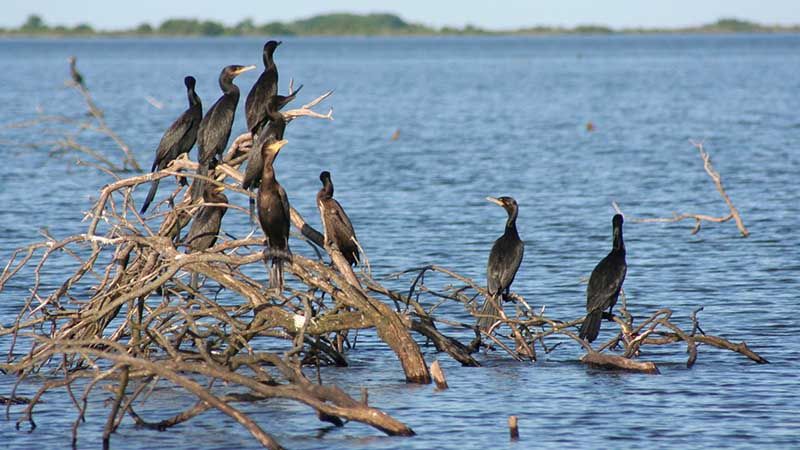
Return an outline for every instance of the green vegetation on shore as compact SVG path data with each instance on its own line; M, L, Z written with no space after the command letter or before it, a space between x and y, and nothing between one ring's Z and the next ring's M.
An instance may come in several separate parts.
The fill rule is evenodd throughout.
M7 36L218 36L327 36L356 35L360 36L421 35L537 35L560 34L656 34L679 33L800 33L800 25L788 26L769 26L742 20L728 18L719 20L715 23L694 27L655 29L634 28L626 29L614 29L601 25L583 25L572 27L535 26L511 30L490 30L468 25L461 28L446 27L438 28L408 22L396 15L387 13L362 15L342 13L332 13L289 22L273 22L262 24L255 24L252 19L245 19L232 26L209 20L175 18L166 20L157 26L144 23L132 29L120 30L97 30L85 23L72 27L47 25L41 16L32 15L18 28L0 29L0 35Z

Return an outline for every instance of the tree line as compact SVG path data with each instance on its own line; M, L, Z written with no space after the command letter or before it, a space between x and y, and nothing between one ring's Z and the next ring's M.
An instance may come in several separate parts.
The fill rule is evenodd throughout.
M314 16L308 18L289 22L276 21L258 24L251 18L246 18L231 26L216 21L184 18L169 18L157 25L142 23L130 29L114 30L100 30L87 23L80 23L74 26L50 25L39 15L30 15L22 25L16 28L0 29L0 35L84 36L101 35L124 36L277 36L332 35L498 35L597 34L704 33L749 33L800 32L800 25L786 26L768 25L732 18L723 18L713 23L693 27L648 29L638 28L614 29L605 25L586 24L572 27L534 26L510 30L489 30L468 24L463 27L445 27L437 28L407 21L396 15L385 13L363 15L344 13L334 13Z

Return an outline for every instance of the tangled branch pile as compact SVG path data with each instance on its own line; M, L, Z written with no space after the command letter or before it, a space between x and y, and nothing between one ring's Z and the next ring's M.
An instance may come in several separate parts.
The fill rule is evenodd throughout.
M421 337L466 366L480 366L473 355L482 348L499 348L518 361L535 361L540 352L550 353L562 344L572 342L586 349L585 364L656 373L656 364L636 358L645 346L685 342L689 355L687 367L695 363L699 343L734 351L762 364L767 362L744 345L703 334L694 311L692 330L686 331L671 322L672 311L663 308L637 324L622 304L620 315L613 317L621 331L597 348L578 338L574 330L584 319L558 320L535 311L524 298L512 294L516 312L502 315L487 331L474 326L479 304L487 295L485 288L467 277L437 265L401 271L394 278L409 278L408 292L393 291L366 272L355 273L339 251L292 209L292 222L300 236L318 249L318 259L293 254L284 266L289 278L282 291L269 287L264 279L264 238L222 239L207 251L190 253L176 239L202 204L202 197L193 202L190 190L181 186L170 196L170 210L142 218L132 200L134 189L155 179L179 175L196 178L196 164L183 157L159 172L117 180L103 188L90 213L86 232L59 240L52 238L14 252L0 276L0 292L15 279L32 275L33 285L14 323L0 328L0 336L12 339L7 359L0 369L18 377L18 384L38 374L47 376L17 422L35 427L34 410L46 392L66 388L77 410L72 442L87 411L87 397L100 386L113 386L114 400L109 409L104 432L105 443L127 415L138 425L163 431L214 408L236 420L267 448L282 448L272 436L234 404L281 398L302 402L316 411L319 419L342 427L346 421L362 422L390 435L413 436L413 429L388 414L319 379L311 381L302 371L303 366L347 365L347 352L354 330L372 328L396 356L409 383L430 383L431 375L416 338ZM164 380L195 395L198 403L173 417L154 419L141 409L148 389ZM204 180L246 198L255 195L238 187L242 178L240 166L252 149L252 138L247 133L234 140L221 163ZM75 273L54 287L41 281L49 265L63 263L64 258L74 261ZM312 110L328 93L300 109L283 113L288 121L301 116L331 117ZM88 380L80 397L72 392L77 380ZM467 322L446 316L445 311L461 310ZM196 290L189 281L193 275L206 280ZM241 214L247 214L246 208L224 205ZM463 309L440 307L446 303L462 305ZM445 326L459 338L441 333ZM223 300L210 294L224 290ZM11 391L8 404L18 398ZM621 345L622 353L610 352Z

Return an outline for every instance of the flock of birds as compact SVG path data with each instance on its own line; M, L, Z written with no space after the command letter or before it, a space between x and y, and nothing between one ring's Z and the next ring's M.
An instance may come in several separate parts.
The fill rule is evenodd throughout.
M287 96L278 95L278 73L274 58L275 50L282 42L270 40L263 47L264 70L250 91L245 102L247 129L252 133L253 142L242 184L242 189L257 189L256 204L250 203L251 213L255 207L271 258L269 288L283 289L283 260L292 256L289 248L290 208L286 192L275 177L274 162L283 145L286 122L280 110L295 98L302 86ZM189 106L165 132L160 142L151 168L153 172L164 169L174 160L190 151L196 141L198 148L198 174L207 177L214 169L228 144L240 95L239 88L232 82L237 75L256 68L252 66L231 65L224 68L219 77L219 85L223 94L203 116L201 101L195 90L196 79L188 75L185 79ZM478 326L489 331L499 318L502 301L509 300L510 288L520 266L524 252L524 244L517 231L518 204L512 197L486 198L503 207L508 215L504 234L494 242L487 264L487 296L478 320ZM620 292L627 269L622 231L623 217L617 213L612 219L613 237L612 251L593 269L587 288L587 314L578 336L591 342L597 338L603 318L610 318ZM190 252L202 252L212 247L216 242L228 202L222 185L209 184L202 178L195 178L191 188L193 201L202 196L203 204L196 213L189 231L183 240ZM322 186L316 199L322 222L326 246L334 243L352 266L359 262L359 248L353 225L341 205L333 198L334 188L330 172L324 171L319 175ZM159 181L154 179L140 212L145 213L155 197ZM179 176L179 182L186 186L186 179ZM196 290L197 280L193 277L192 286Z

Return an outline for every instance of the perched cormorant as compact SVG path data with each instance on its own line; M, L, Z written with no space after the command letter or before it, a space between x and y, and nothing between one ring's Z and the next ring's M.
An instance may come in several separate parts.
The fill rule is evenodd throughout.
M354 265L359 262L359 249L356 243L357 239L351 222L344 210L337 200L333 198L334 188L329 171L323 171L320 175L320 180L323 185L317 195L316 200L317 205L320 212L326 244L330 242L335 243L338 248L350 265Z
M196 214L189 231L183 241L188 248L190 253L195 253L204 251L215 245L221 226L222 219L227 210L227 206L222 206L202 205ZM208 185L205 190L203 196L204 203L213 204L228 204L228 199L223 192L225 187L213 185ZM191 286L193 290L197 290L197 273L192 273Z
M271 40L264 45L262 56L265 68L251 89L245 101L245 110L248 130L253 134L254 140L268 122L274 119L269 113L268 108L271 104L275 111L280 111L283 107L294 99L303 86L299 87L288 96L278 95L278 83L279 77L276 65L273 58L276 49L282 42ZM252 148L262 148L256 146Z
M608 309L610 314L618 298L627 270L625 255L626 254L622 231L623 217L617 213L612 219L613 235L613 246L611 252L595 266L590 277L587 289L587 315L580 329L579 337L593 343L599 333L604 310Z
M266 120L270 120L267 116L267 105L273 96L277 95L278 87L278 74L277 67L274 61L273 56L276 49L282 42L271 40L264 44L262 56L265 68L249 92L245 101L245 111L248 130L255 134L257 128Z
M200 123L197 139L198 149L198 174L207 176L209 172L209 164L214 157L222 154L227 146L235 116L235 112L239 99L239 89L233 82L234 77L242 73L254 69L254 66L229 65L222 70L219 77L219 85L223 94L207 112ZM195 201L204 191L204 180L196 179L192 187L192 197Z
M68 59L70 66L70 73L72 80L75 84L85 88L84 80L83 77L77 69L76 66L76 57L71 55Z
M276 288L282 292L283 286L283 259L290 254L288 239L290 227L290 206L285 190L276 179L273 164L279 152L287 141L281 140L269 144L265 143L260 149L264 163L257 199L257 205L259 221L266 237L267 246L271 252L284 253L273 255L270 273L270 288Z
M183 80L187 90L189 106L172 124L165 132L160 141L152 166L151 171L162 170L181 155L190 151L196 140L199 126L202 119L202 105L199 97L195 91L196 79L190 75ZM140 212L144 214L155 196L160 180L153 181ZM183 186L187 184L186 179L181 176L180 181Z
M490 253L487 266L487 289L489 297L485 300L478 323L481 328L489 329L499 315L498 308L503 300L508 296L511 286L523 258L524 250L524 244L517 231L516 222L518 214L518 206L516 200L511 197L504 196L499 198L487 197L488 200L501 206L506 210L508 217L503 235L495 241Z

